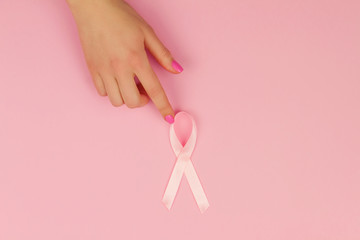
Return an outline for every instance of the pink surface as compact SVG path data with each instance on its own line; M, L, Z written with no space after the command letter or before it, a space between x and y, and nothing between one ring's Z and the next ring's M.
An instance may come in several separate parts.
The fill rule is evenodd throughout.
M107 99L98 96L86 68L73 20L64 0L0 1L0 236L0 240L121 239L262 239L267 240L296 239L360 239L360 14L360 2L356 0L313 1L259 0L200 1L132 0L132 4L148 21L184 68L180 75L171 75L152 62L175 109L190 112L197 122L199 136L192 159L210 202L210 207L204 214L200 214L186 181L182 182L171 212L162 205L161 198L175 159L168 138L169 127L152 104L140 109L114 108Z

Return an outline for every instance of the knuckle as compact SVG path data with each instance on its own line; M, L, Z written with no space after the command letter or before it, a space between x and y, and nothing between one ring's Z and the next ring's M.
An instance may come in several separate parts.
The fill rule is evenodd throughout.
M152 26L147 23L146 22L144 26L145 30L146 30L152 33L154 33L155 32Z
M127 107L131 109L137 108L138 106L139 105L131 104L126 104Z
M133 43L138 44L143 44L144 40L145 36L144 38L144 33L141 28L137 28L139 29L134 29L134 34L131 38L133 42Z
M138 69L144 66L144 63L140 53L136 50L130 50L125 54L121 58L117 57L110 59L110 64L109 62L111 69L112 69L116 72L118 72L118 73L122 71L126 68L130 66L131 66Z
M95 71L99 68L98 67L101 63L101 61L96 61L98 60L94 59L93 58L86 55L85 56L85 60L88 67L90 71Z
M130 52L127 58L130 65L135 68L141 68L143 66L143 62L140 56L141 55L136 52L137 51L134 51Z
M166 48L164 47L162 50L161 55L162 57L167 58L171 58L172 56L171 57L171 52Z
M163 90L162 89L162 88L158 86L153 86L155 87L151 87L147 92L148 94L152 99L157 98L162 95Z
M123 102L119 99L110 99L111 104L115 107L119 107L123 105Z
M122 67L122 62L117 58L112 58L110 61L110 66L113 70L117 71L121 71Z
M93 78L93 82L97 91L100 96L106 96L106 91L102 84L102 80L97 77L93 77L92 80Z
M89 70L92 72L101 72L105 70L107 66L107 62L102 60L97 60L99 61L91 61L87 62Z
M126 102L126 106L129 108L136 108L140 106L140 100L139 98L136 98L132 99L130 101Z
M101 89L98 89L98 94L101 96L106 96L107 95L105 91Z

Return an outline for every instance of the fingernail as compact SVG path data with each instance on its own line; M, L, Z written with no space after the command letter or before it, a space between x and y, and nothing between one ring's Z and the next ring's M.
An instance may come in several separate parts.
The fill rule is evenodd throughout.
M165 118L166 121L171 124L174 123L174 119L172 115L167 115Z
M172 64L173 69L175 69L178 73L179 71L179 73L183 71L183 69L179 63L174 60L173 59Z

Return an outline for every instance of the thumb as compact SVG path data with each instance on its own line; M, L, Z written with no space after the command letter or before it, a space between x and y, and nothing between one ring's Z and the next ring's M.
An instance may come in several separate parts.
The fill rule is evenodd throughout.
M149 51L156 59L163 68L172 73L179 73L183 71L183 69L180 64L176 61L175 61L170 52L163 44L159 39L154 31L149 25L145 31L145 46Z

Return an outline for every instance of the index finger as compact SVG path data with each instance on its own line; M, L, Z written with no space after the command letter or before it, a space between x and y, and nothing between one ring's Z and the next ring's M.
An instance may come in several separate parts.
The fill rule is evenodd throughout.
M145 63L142 69L137 69L136 74L139 80L147 93L149 97L153 102L165 120L170 123L170 124L174 122L174 111L159 80L152 68L146 56Z

